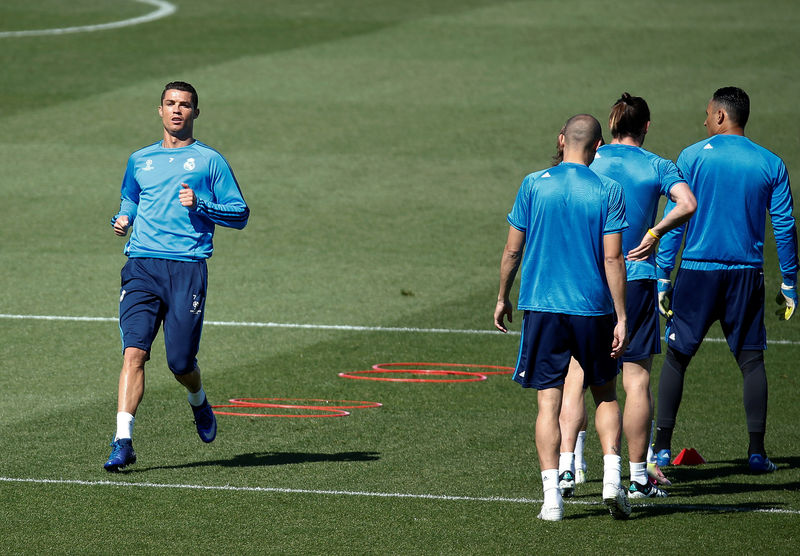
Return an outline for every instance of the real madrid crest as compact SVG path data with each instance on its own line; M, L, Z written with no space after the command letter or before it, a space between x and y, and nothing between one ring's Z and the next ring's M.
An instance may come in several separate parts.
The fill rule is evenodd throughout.
M195 167L195 159L193 158L188 158L184 163L183 168L187 171L192 171Z

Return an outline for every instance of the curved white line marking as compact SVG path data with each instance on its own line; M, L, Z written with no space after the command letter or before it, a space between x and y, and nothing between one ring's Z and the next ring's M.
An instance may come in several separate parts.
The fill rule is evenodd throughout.
M135 25L152 21L171 15L177 11L177 7L169 2L161 0L132 0L137 2L151 5L156 7L156 10L146 15L125 20L101 24L61 28L35 30L9 31L0 32L0 38L15 37L43 36L96 31L112 29Z

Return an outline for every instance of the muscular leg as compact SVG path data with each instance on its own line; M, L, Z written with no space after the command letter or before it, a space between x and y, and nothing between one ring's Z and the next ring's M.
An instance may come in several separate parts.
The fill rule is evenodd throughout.
M602 497L615 519L626 519L630 514L631 510L627 495L621 484L621 459L620 454L621 428L621 415L616 396L616 378L603 385L591 387L596 406L595 424L603 452L603 486Z
M540 466L543 491L543 505L538 517L546 520L557 521L562 519L563 513L563 502L559 484L558 471L560 438L559 419L563 387L538 390L538 412L536 422L535 440Z
M559 420L561 434L560 453L574 453L578 434L586 419L586 412L584 400L584 373L577 361L573 358L570 363L563 390L562 402Z
M602 450L604 455L620 455L621 427L621 416L618 402L616 396L616 379L600 386L592 386L591 390L596 405L595 426L599 437Z
M652 357L640 361L623 363L623 386L626 396L623 414L623 427L628 444L630 462L645 462L646 458L653 407L650 389L650 369L652 362Z
M118 412L126 412L134 416L143 397L145 382L145 363L148 358L148 353L138 348L129 347L124 350L123 366L120 374L118 388Z
M563 387L557 387L538 391L538 412L536 422L535 442L541 470L558 469L559 449L561 438L559 423L559 415L561 408Z

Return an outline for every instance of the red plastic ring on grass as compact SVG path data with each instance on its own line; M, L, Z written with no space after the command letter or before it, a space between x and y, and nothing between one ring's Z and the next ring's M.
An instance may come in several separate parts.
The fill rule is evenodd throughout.
M233 398L228 401L233 404L237 404L246 407L267 407L275 404L265 403L256 400L282 401L325 402L325 406L304 404L293 406L300 408L311 408L316 409L320 408L331 409L352 409L375 408L383 406L378 402L343 400L311 399L291 398ZM361 404L359 405L326 405L330 402L352 404Z
M485 375L510 374L516 369L512 367L489 365L449 363L429 363L411 362L409 363L397 362L391 363L382 363L373 365L371 369L380 370L385 370L384 367L414 366L437 367L454 367L465 368L488 369L497 369L492 371L481 370L478 374Z
M295 418L312 418L335 417L343 417L351 414L343 410L304 406L273 404L264 404L260 406L253 406L234 404L224 404L222 405L213 405L215 415L224 415L254 417L272 417ZM267 408L300 409L312 409L316 411L328 412L319 414L278 414L256 413L246 413L227 411L216 411L216 408L231 408L254 409L258 407Z
M234 398L229 400L230 404L215 405L211 408L268 408L291 409L305 409L324 413L294 414L256 413L247 413L228 411L214 411L218 415L225 415L255 417L313 418L332 417L343 417L351 414L343 409L357 409L381 407L380 403L376 402L340 400L283 398ZM322 406L318 404L313 405L303 404L267 403L258 400L283 401L291 401L332 402L358 405L334 405Z
M429 383L442 383L463 382L482 381L487 379L487 375L475 372L447 370L409 369L371 369L373 370L353 371L346 373L340 373L337 375L344 378L381 381L404 382ZM384 377L360 376L358 375L375 374L379 374L393 373L401 373L417 375L456 375L470 377L468 378L455 378L443 379L421 378L398 378Z

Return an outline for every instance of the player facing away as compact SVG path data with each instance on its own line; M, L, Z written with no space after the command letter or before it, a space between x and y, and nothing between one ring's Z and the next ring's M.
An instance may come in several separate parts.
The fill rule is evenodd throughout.
M653 407L650 388L650 373L653 356L662 352L658 319L655 252L659 239L663 234L687 221L696 210L696 199L675 164L642 148L650 123L650 111L645 99L624 93L611 108L609 126L612 137L611 143L600 147L590 167L597 173L617 181L624 190L628 227L622 234L623 250L626 255L626 304L630 342L622 358L622 381L626 396L623 414L623 428L628 444L631 483L628 492L631 498L665 497L667 493L648 481L647 462ZM575 487L576 471L574 449L579 430L586 417L582 371L573 360L564 388L564 399L560 418L562 438L561 454L559 464L559 483L563 495L571 495ZM656 224L658 205L661 195L674 202L674 208ZM657 481L667 485L667 480L653 463L651 473Z
M215 224L242 230L248 221L249 211L228 162L216 151L193 138L193 124L199 114L197 93L189 83L177 81L165 85L158 110L163 126L163 139L130 155L122 183L120 210L111 220L114 233L121 237L132 231L124 249L128 259L121 272L120 311L119 323L123 350L123 364L119 379L117 425L110 456L104 466L107 471L115 472L137 461L131 440L135 416L144 393L145 365L158 330L163 324L167 363L174 376L187 390L198 434L203 442L212 442L216 435L216 420L205 394L196 357L199 347L207 287L207 259L212 255Z
M538 409L535 428L535 437L544 493L544 501L538 518L555 522L563 518L563 500L558 485L558 468L560 437L559 420L564 382L571 355L580 362L597 405L596 425L604 455L603 499L614 518L627 518L631 506L621 485L620 452L621 419L615 385L619 358L627 346L627 325L625 307L625 264L622 252L622 231L626 228L624 195L621 186L613 180L598 175L588 168L602 140L600 124L591 115L581 114L569 119L557 139L563 148L563 163L529 175L522 182L512 209L507 218L510 226L500 265L500 284L494 316L495 327L506 333L505 317L511 322L513 309L509 294L521 264L521 274L518 307L524 311L519 354L513 378L523 387L537 389Z
M666 330L667 350L659 382L656 437L654 446L659 466L667 465L671 457L671 440L682 395L686 369L712 324L718 320L743 376L743 399L749 438L749 468L756 473L776 471L776 467L767 456L764 442L766 427L768 391L763 352L766 347L763 259L766 213L770 215L783 282L777 298L781 304L780 318L789 320L796 306L798 259L796 224L792 215L793 201L787 169L779 157L747 138L744 133L750 110L749 96L736 86L717 89L707 106L705 124L709 137L682 150L677 163L697 198L697 213L687 224L663 236L657 257L660 308L668 317ZM685 243L673 293L669 279L685 232Z

